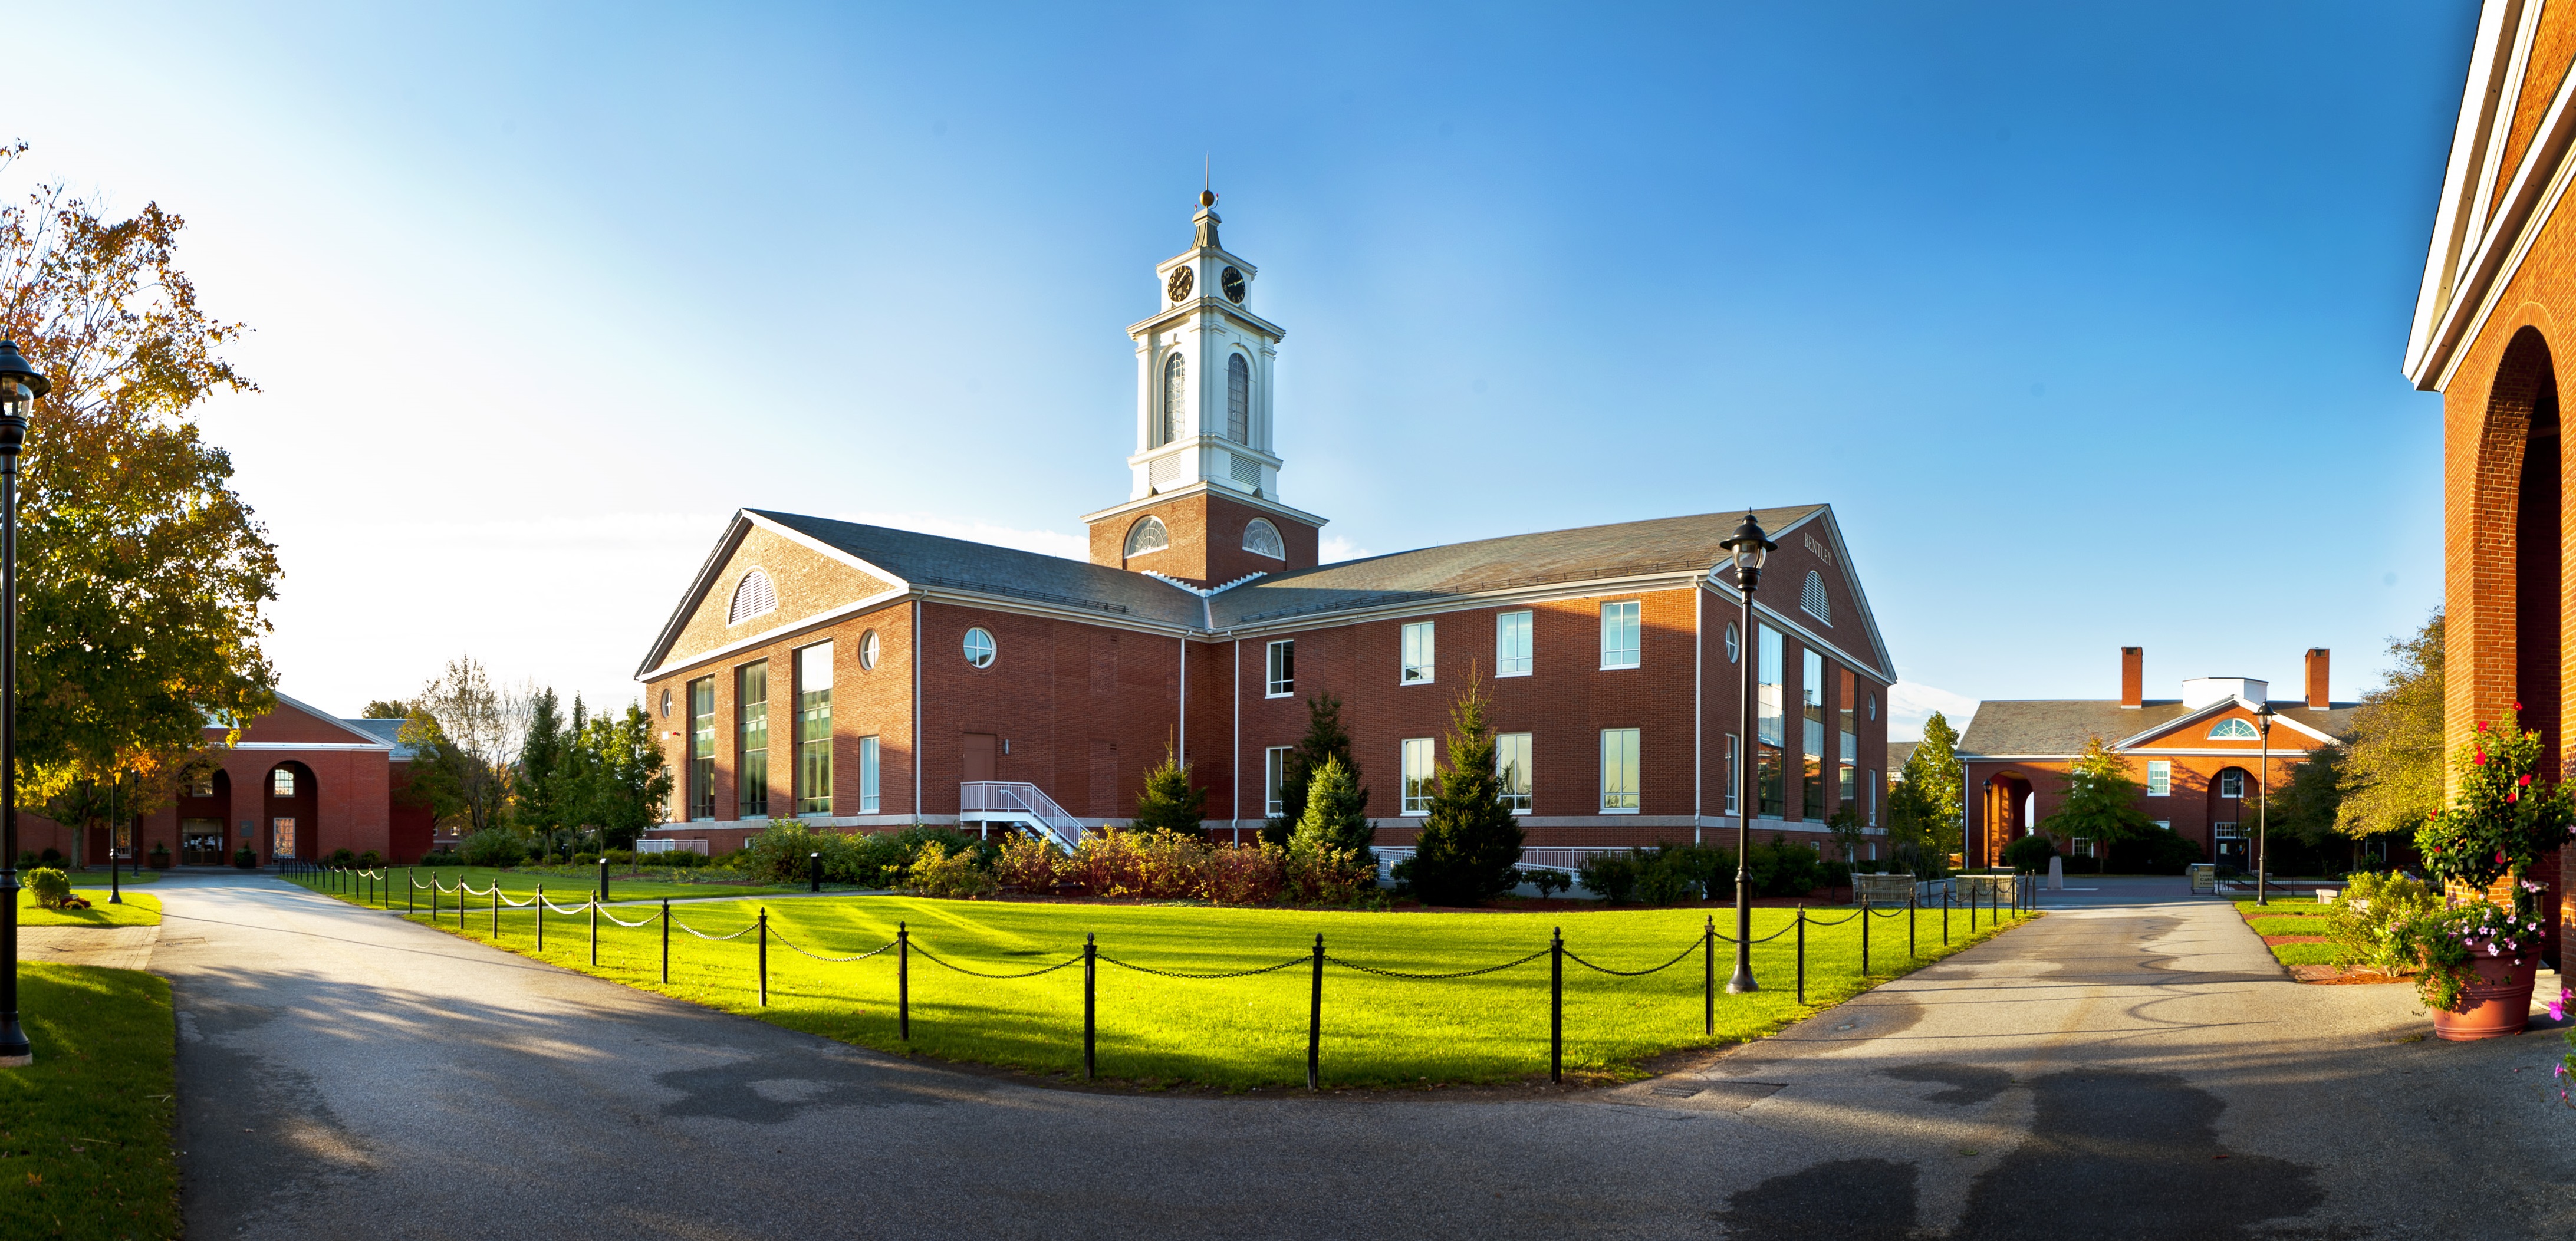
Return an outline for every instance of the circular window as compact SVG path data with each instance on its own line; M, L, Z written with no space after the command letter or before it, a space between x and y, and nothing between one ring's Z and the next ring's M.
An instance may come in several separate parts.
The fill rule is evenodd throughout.
M972 667L981 668L991 666L996 656L996 648L994 640L988 631L980 627L972 627L966 631L963 641L963 652L966 660Z
M1728 662L1733 663L1738 661L1740 654L1740 636L1738 626L1730 621L1725 630L1725 648Z
M872 629L863 633L859 641L859 661L863 670L872 670L877 664L880 651L880 641L878 633Z
M672 696L670 691L667 687L661 694L660 705L660 713L662 717L667 719L671 715L672 705Z

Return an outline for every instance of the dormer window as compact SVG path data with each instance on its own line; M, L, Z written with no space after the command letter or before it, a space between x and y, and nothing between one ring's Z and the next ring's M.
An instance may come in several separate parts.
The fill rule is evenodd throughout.
M772 581L764 571L755 568L744 574L737 584L728 612L728 625L735 625L776 610L777 601Z
M1167 529L1159 518L1148 516L1132 526L1124 545L1124 555L1130 557L1166 549L1169 545Z
M1243 550L1274 559L1284 559L1285 550L1283 537L1273 524L1262 518L1255 518L1246 527L1242 542Z
M1831 625L1830 603L1821 574L1813 569L1806 574L1802 590L1801 608L1827 625Z
M2208 733L2209 738L2215 740L2259 740L2259 732L2250 722L2240 718L2229 718L2219 722Z

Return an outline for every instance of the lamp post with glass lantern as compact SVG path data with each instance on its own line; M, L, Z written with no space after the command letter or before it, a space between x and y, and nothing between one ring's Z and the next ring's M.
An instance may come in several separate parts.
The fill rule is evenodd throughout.
M16 560L19 463L34 401L50 393L50 380L31 368L10 341L0 341L0 597L0 669L0 966L0 1049L0 1067L22 1067L33 1064L33 1048L18 1018L18 862L19 843L15 771L17 684L16 666L18 614Z
M2268 864L2267 841L2268 813L2268 740L2274 713L2267 700L2256 712L2261 747L2258 781L2258 828L2254 847L2257 877L2256 905L2268 906Z
M1767 552L1777 546L1768 539L1750 510L1732 538L1720 545L1729 551L1740 596L1743 677L1742 734L1746 741L1738 771L1738 812L1734 968L1726 989L1731 995L1759 990L1750 967L1749 821L1758 806L1755 774L1758 764L1760 738L1757 731L1758 651L1753 616L1753 597Z

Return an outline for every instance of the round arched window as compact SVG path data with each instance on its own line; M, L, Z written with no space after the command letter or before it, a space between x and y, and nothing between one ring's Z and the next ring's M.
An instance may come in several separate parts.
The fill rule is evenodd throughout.
M859 641L859 661L863 670L872 670L877 664L880 651L880 639L878 633L872 629L864 632Z
M1729 622L1725 631L1725 649L1728 662L1733 663L1738 662L1740 655L1740 635L1738 627L1735 622Z
M1269 558L1284 559L1285 550L1283 538L1276 526L1263 518L1255 518L1246 527L1242 542L1243 549Z
M990 666L996 658L996 646L993 637L982 627L972 627L966 631L963 641L963 652L966 660L973 668L984 668Z
M670 691L667 687L661 694L660 703L660 713L662 717L667 719L671 714L672 708L672 696Z
M1227 437L1235 443L1250 445L1249 390L1249 365L1241 353L1229 354L1227 392Z
M1155 447L1170 442L1179 436L1186 425L1186 364L1182 354L1176 352L1168 356L1164 370L1162 401L1153 439Z
M1166 526L1156 517L1149 516L1132 525L1124 544L1124 556L1134 556L1165 549L1170 545Z
M772 581L764 571L756 568L744 574L738 583L729 607L727 625L738 624L775 610L778 604Z

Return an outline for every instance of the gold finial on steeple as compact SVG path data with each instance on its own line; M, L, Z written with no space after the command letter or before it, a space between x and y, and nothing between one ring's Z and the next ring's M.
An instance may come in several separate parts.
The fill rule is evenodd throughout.
M1218 197L1212 190L1212 154L1203 156L1203 190L1198 200L1202 208L1212 208Z

